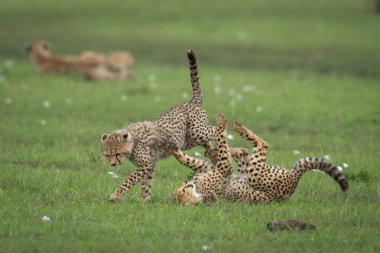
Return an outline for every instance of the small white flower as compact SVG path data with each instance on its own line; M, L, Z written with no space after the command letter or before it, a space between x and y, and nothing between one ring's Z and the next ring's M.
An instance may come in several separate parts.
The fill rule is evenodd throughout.
M235 98L237 101L241 101L243 97L243 95L241 94L237 94Z
M337 168L340 172L343 171L343 168L339 166L337 166Z
M156 96L154 99L155 102L157 103L161 101L161 97L160 96Z
M262 106L258 106L257 105L256 110L258 113L262 112L263 108Z
M50 218L49 217L45 215L46 216L44 216L40 219L45 222L49 222L50 220Z
M236 93L236 91L234 89L230 89L229 91L228 89L228 93L230 96L234 96Z
M10 59L6 59L4 62L5 67L10 68L13 66L13 61Z
M41 125L46 125L46 121L44 120L42 120L40 121Z
M72 99L70 98L66 98L65 101L66 104L72 104Z
M203 245L205 246L202 246L202 250L206 251L211 249L211 247L207 245Z
M238 39L242 40L246 38L247 36L247 35L246 31L242 30L238 31L236 35Z
M325 154L323 158L326 160L330 160L330 155L326 154L326 156Z
M49 108L50 106L50 102L49 101L45 101L44 100L43 105L45 108Z
M118 178L119 176L115 174L114 175L113 173L112 178Z
M227 139L232 140L234 139L234 136L232 134L228 134L227 137Z
M243 91L246 92L254 92L256 90L256 86L254 85L248 84L243 86Z
M149 84L150 89L156 89L157 88L157 84L153 82Z
M194 155L198 157L199 157L203 156L199 153L195 151Z
M127 100L127 96L125 95L121 95L120 100L124 102L125 101Z
M10 98L5 98L4 101L4 103L9 104L13 103L12 102L12 99Z
M349 166L347 163L343 163L343 167L346 168L350 167Z
M219 84L215 84L214 87L214 93L216 94L220 94L221 92L221 86L220 88Z
M215 82L220 82L222 79L223 78L219 75L214 75L214 77L213 78Z
M148 79L150 82L154 82L156 80L156 76L154 74L150 74L149 76L148 74Z
M186 92L182 92L182 98L184 99L188 98L189 94Z
M107 173L110 175L115 175L115 173L110 171Z
M296 155L300 154L300 151L298 150L293 150L293 154Z

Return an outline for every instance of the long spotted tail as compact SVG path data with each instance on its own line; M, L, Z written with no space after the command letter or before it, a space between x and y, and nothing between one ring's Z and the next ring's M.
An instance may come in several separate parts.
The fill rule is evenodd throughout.
M309 170L316 169L323 171L329 175L338 183L340 187L344 192L348 190L349 185L348 182L342 173L338 168L338 167L332 164L326 160L321 158L307 157L299 160L294 164L292 170L291 169L291 174L295 176L296 179L298 183L298 181L305 172Z
M203 101L203 99L200 87L198 75L198 71L197 67L196 58L194 52L190 49L188 50L188 54L190 73L191 78L193 93L193 97L191 101L193 103L198 105L202 105Z

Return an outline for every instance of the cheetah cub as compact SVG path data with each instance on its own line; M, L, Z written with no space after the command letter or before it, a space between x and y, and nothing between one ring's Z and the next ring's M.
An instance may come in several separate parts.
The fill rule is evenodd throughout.
M228 148L226 139L227 129L227 125L223 116L218 115L217 122L218 122L217 137L218 149L216 155L216 163L214 164L192 158L185 154L180 149L175 148L173 154L180 163L194 170L196 173L191 181L182 184L180 188L176 189L173 194L173 200L183 204L195 204L203 201L214 200L222 197L231 201L244 201L254 203L267 203L273 201L279 201L286 200L291 196L303 174L307 171L314 169L322 170L329 175L339 184L340 188L344 191L348 191L348 182L338 168L322 158L305 158L301 159L295 163L291 171L281 167L270 165L266 163L266 157L269 147L267 143L244 126L236 122L233 123L233 130L252 144L252 154L250 158L248 156L248 150L243 148ZM231 156L237 162L238 168L238 173L232 175L231 162Z
M43 73L79 73L84 75L88 80L95 81L101 81L122 80L133 77L130 66L127 64L133 64L133 59L131 55L127 53L118 52L112 53L110 57L107 57L101 54L87 51L78 56L70 55L52 55L49 43L42 41L41 41L26 45L26 49L33 64Z
M118 130L108 134L103 134L101 138L103 145L103 154L109 161L110 165L115 166L120 165L126 158L139 168L130 175L120 187L111 195L110 200L115 201L119 199L137 183L142 182L143 186L141 191L142 197L145 202L150 200L150 193L152 184L155 165L156 162L167 157L172 154L172 150L166 143L174 143L181 149L186 150L198 145L202 146L207 150L212 150L211 140L215 139L215 127L208 126L208 120L206 112L202 108L203 99L198 79L198 73L196 59L193 51L189 50L188 53L191 80L193 92L193 98L188 102L172 108L154 120L134 123L124 129Z

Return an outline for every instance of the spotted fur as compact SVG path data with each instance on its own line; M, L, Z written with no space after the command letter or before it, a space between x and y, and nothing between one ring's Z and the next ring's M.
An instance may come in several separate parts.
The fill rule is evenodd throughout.
M109 160L110 165L114 166L119 165L127 158L139 168L132 173L110 198L113 201L119 199L137 183L142 181L143 185L141 193L144 201L150 201L150 194L154 171L155 163L160 160L172 154L172 150L166 143L173 143L182 149L186 150L198 145L204 146L209 151L212 147L210 141L215 137L215 127L208 126L208 120L206 112L201 108L202 104L202 96L198 80L196 60L193 52L189 49L188 56L190 65L192 86L193 90L193 98L188 102L174 107L169 110L154 120L134 123L125 128L102 136L103 148L103 153Z
M281 167L270 165L266 163L266 156L268 151L269 145L263 140L241 124L234 122L233 127L236 132L252 144L252 155L248 159L248 150L236 148L229 149L225 138L226 130L222 131L220 127L220 122L222 120L218 115L218 132L217 136L218 146L216 163L210 163L190 157L178 149L174 149L173 153L180 163L196 171L196 174L188 184L193 184L197 187L189 188L186 192L176 190L173 194L173 199L179 200L180 203L194 202L193 194L199 194L202 196L198 202L202 201L213 200L223 197L231 201L245 201L253 203L261 203L286 200L291 196L303 174L308 171L313 169L320 170L328 174L339 184L340 188L344 191L348 191L348 182L338 168L326 160L319 158L305 158L301 159L295 163L291 171ZM231 174L231 162L230 155L232 155L237 163L239 168L238 174ZM194 189L198 189L196 193Z
M130 66L126 66L126 58L124 62L120 59L128 57L120 53L116 53L110 57L106 57L100 54L92 52L85 52L81 55L77 56L52 56L49 44L43 41L40 41L26 46L30 58L40 71L46 73L79 73L84 75L89 80L97 81L114 80L120 80L130 78L132 74Z

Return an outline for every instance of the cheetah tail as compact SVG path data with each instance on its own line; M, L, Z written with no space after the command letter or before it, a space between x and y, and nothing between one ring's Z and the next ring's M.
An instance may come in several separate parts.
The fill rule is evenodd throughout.
M344 176L342 172L338 169L338 167L332 164L326 160L321 158L310 157L306 157L299 160L294 164L290 174L294 175L298 181L304 173L309 170L315 169L323 171L327 174L331 176L339 185L342 190L344 192L348 190L349 185L347 180Z
M203 101L203 99L200 87L198 75L198 71L195 54L194 53L190 48L188 51L189 66L191 79L193 92L193 97L191 101L193 103L198 105L202 105Z

